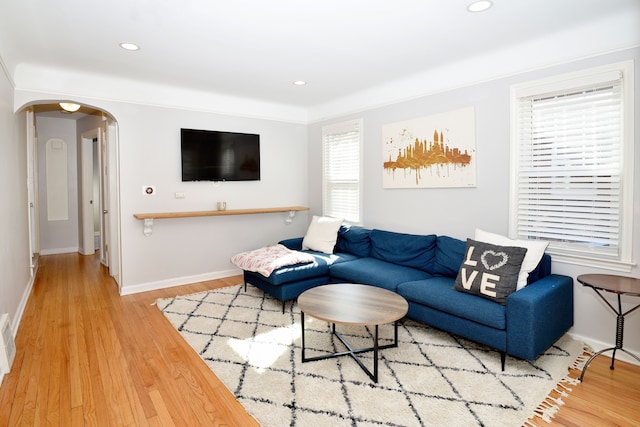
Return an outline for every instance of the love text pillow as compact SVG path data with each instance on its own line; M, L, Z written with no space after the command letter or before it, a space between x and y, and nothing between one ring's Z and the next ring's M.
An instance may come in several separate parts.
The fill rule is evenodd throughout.
M522 247L500 246L477 241L467 238L466 252L454 285L454 289L460 291L477 295L505 305L507 297L516 290L518 278L527 249Z

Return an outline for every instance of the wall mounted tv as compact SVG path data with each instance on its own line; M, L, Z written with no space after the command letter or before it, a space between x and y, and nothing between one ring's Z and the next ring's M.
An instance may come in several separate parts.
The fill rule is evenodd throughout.
M260 180L260 135L254 134L190 129L182 129L181 130L181 147L182 181L251 181Z

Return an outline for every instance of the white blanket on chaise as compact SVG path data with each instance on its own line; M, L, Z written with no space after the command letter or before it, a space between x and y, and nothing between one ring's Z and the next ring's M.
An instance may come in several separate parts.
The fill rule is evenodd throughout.
M261 248L237 254L231 257L231 262L238 267L246 271L257 272L268 278L273 271L281 267L299 264L309 263L315 260L313 256L309 254L289 249L279 243L275 245Z

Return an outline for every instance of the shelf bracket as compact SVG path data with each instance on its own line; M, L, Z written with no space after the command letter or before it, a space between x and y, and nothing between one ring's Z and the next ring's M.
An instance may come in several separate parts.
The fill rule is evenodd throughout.
M145 237L148 237L152 235L152 230L153 222L154 222L153 218L145 218L144 220L143 233Z
M290 225L292 222L297 212L292 210L288 212L288 215L286 219L285 220L285 225Z

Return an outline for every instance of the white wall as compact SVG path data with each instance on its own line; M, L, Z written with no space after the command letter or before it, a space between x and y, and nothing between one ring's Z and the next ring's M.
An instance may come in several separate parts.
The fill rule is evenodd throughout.
M61 118L44 117L36 114L36 128L38 136L38 148L39 170L38 177L40 220L40 253L43 255L78 251L78 182L76 120ZM47 141L52 138L59 138L67 143L67 151L68 213L68 219L49 221L47 213L47 186L46 155L45 148Z
M307 227L307 214L303 213L289 226L284 225L285 214L275 214L169 219L155 220L152 237L142 235L142 222L133 218L135 213L213 210L217 201L226 201L228 210L232 209L307 205L307 175L305 161L307 154L306 129L304 125L165 108L137 106L127 106L127 114L119 115L114 109L113 114L119 124L120 148L122 227L123 292L180 281L186 277L205 277L229 275L236 271L228 259L235 253L274 243L283 238L298 235ZM202 182L181 182L180 157L180 130L188 128L243 132L260 134L261 154L261 180L254 182L229 182L217 184ZM142 186L156 185L156 196L143 195ZM175 199L175 192L185 192L186 199Z
M640 72L638 68L640 49L636 48L478 84L365 111L313 124L309 128L309 191L312 213L321 213L321 131L323 125L355 118L364 118L363 226L418 234L425 233L447 234L462 239L473 236L476 227L507 235L509 206L509 146L510 132L509 93L510 85L562 73L630 59L635 60L635 118L640 117ZM473 105L476 114L477 188L431 189L382 189L382 144L381 129L384 124L453 110ZM591 289L585 288L575 281L575 325L571 333L586 338L598 349L615 345L615 317ZM640 129L635 130L635 172L633 260L636 264L629 275L640 277L640 210ZM640 310L629 316L626 322L625 346L640 355ZM574 277L588 273L612 273L585 266L579 266L553 262L553 272ZM632 303L639 303L638 298L626 297L625 307L630 309Z
M172 212L214 210L217 201L226 200L228 209L256 208L307 205L307 163L307 139L306 126L302 124L235 116L76 97L76 101L108 112L118 123L118 149L120 188L121 256L122 275L120 281L124 294L236 274L240 272L228 260L236 253L276 242L284 238L302 235L310 219L306 212L299 212L291 225L285 225L286 213L233 216L168 219L155 220L151 237L143 236L143 222L132 217L136 213ZM261 180L257 182L230 182L218 184L200 182L182 183L180 167L180 131L182 127L189 128L259 133L261 138ZM36 101L50 102L57 99L57 95L16 90L16 108ZM142 188L149 185L157 187L153 197L143 194ZM175 199L175 192L186 193L186 199Z
M14 87L0 66L0 183L3 195L2 206L0 210L0 314L9 313L14 335L17 331L17 327L32 284L30 265L28 218L26 142L26 113L15 114L13 109Z

